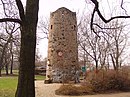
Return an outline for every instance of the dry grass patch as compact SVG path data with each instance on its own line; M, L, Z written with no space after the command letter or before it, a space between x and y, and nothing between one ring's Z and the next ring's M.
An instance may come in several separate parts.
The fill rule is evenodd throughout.
M70 84L66 85L63 85L58 89L55 91L55 94L58 95L67 95L76 96L89 94L93 94L92 90L91 89L91 88L85 86Z

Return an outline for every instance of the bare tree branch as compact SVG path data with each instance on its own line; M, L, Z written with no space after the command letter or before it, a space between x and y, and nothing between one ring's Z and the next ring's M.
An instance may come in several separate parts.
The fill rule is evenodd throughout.
M1 0L3 7L5 16L10 17L6 14L6 10L5 6L6 2L5 4L3 0Z
M93 26L94 15L96 11L96 8L94 8L91 18L90 27L93 32L99 37L100 37L94 29Z
M97 12L100 18L106 23L108 23L113 20L119 18L130 18L130 16L119 16L111 17L111 18L107 20L104 18L99 10L100 9L96 9Z
M21 1L22 0L15 0L18 8L19 10L19 14L22 21L26 20L25 19L24 10L23 5Z
M22 21L18 19L8 18L2 18L1 20L0 18L0 22L11 22L20 23L18 24L22 25Z
M99 9L99 2L96 0L91 0L94 4L95 6L92 16L93 19L95 17L93 16L95 12L96 11L100 18L106 23L107 23L117 18L130 18L130 16L118 16L112 17L109 19L108 20L104 18L104 17L101 13ZM93 23L92 18L91 21L92 22L91 25ZM122 1L123 1L124 0L122 0ZM92 28L92 27L91 26L91 28Z
M0 43L0 47L3 47L2 43L1 45Z
M123 6L124 2L124 0L121 0L121 7L125 12L125 13L127 16L127 12Z
M93 23L93 25L95 25L101 29L119 29L121 27L112 27L114 28L110 27L102 27L96 23Z

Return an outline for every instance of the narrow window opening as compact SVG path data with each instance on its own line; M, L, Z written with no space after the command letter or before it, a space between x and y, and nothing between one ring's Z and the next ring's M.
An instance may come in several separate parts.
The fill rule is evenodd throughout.
M53 25L51 25L51 30L53 27Z
M74 30L76 30L76 26L74 24Z

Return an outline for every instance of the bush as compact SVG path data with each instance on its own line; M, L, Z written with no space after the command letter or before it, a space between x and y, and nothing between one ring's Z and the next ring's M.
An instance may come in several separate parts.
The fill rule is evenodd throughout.
M87 82L88 80L90 85L91 85L93 92L100 92L113 91L111 90L118 91L130 91L130 80L126 73L119 71L115 71L111 70L109 71L101 71L96 74L93 74L93 76L87 78Z
M58 89L55 91L55 94L58 95L69 95L73 96L76 95L76 96L88 94L93 94L90 88L89 88L85 86L79 86L81 85L77 86L69 84L67 85L63 85Z
M122 91L130 91L130 78L126 72L122 71L116 71L112 70L106 71L101 70L101 71L97 72L99 73L91 72L89 73L86 78L86 81L77 86L78 85L63 85L57 90L54 92L58 95L80 95L102 93L108 93Z

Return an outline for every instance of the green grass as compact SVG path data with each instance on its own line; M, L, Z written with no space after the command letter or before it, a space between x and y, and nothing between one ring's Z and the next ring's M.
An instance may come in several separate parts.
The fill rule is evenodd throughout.
M15 86L16 88L17 82L17 77L1 77L0 80L0 88L7 89L9 86L10 89L14 89Z
M45 76L37 75L35 75L35 80L44 80L45 78Z
M14 97L17 85L17 77L15 76L16 77L12 76L14 77L1 77L0 80L0 97Z
M2 77L0 77L0 97L15 97L15 92L17 87L18 77L16 76L5 76L5 75ZM35 76L35 80L44 80L45 78L45 76L37 75Z

